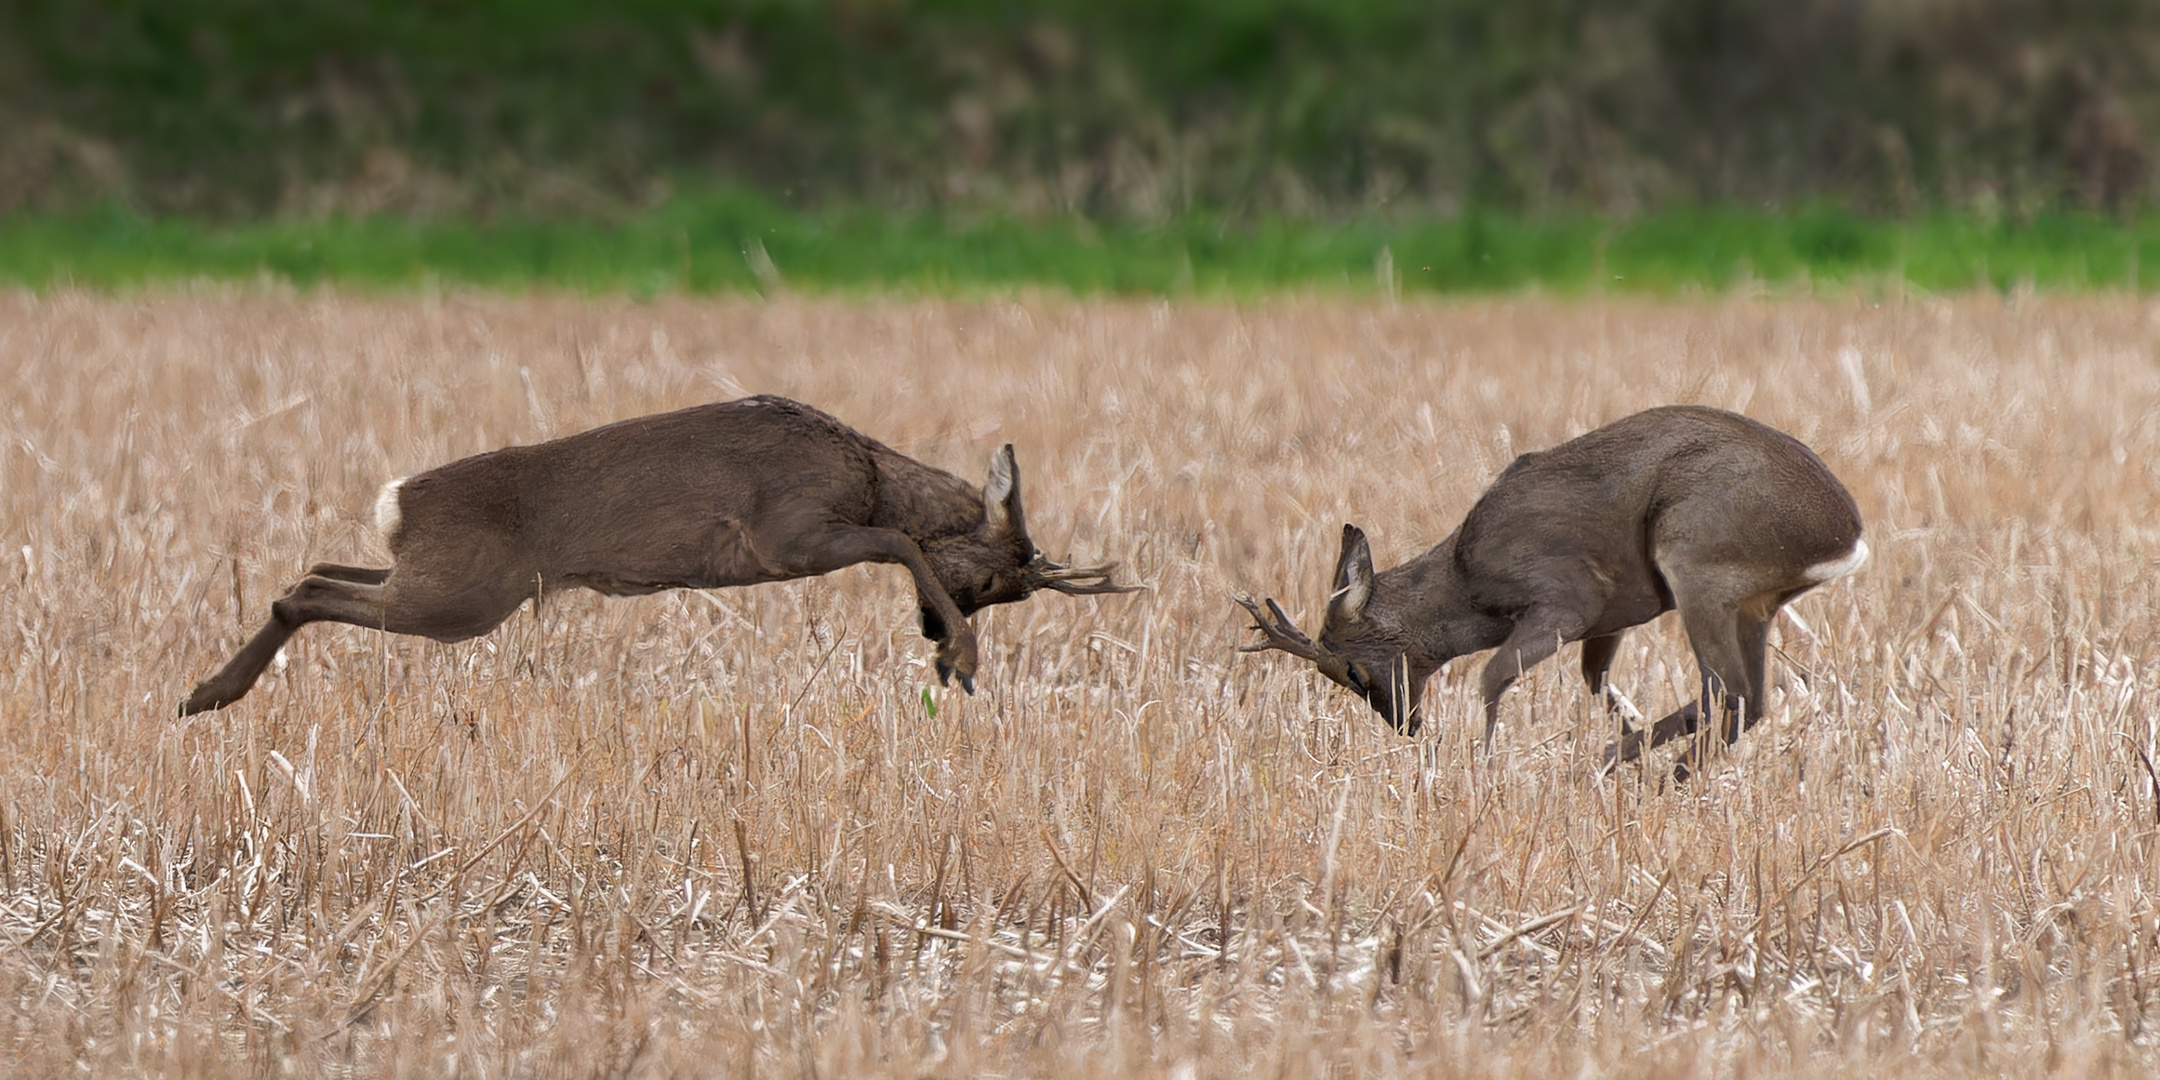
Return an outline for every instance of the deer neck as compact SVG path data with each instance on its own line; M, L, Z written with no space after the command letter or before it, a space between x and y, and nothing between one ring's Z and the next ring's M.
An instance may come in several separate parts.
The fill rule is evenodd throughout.
M1414 657L1436 667L1456 657L1490 647L1505 634L1508 624L1476 610L1469 600L1467 584L1455 555L1456 534L1452 533L1435 546L1407 562L1376 575L1373 607L1389 612Z
M926 465L880 446L876 455L877 493L870 524L877 527L895 529L920 542L931 539L972 533L984 523L984 512L981 491L949 472Z

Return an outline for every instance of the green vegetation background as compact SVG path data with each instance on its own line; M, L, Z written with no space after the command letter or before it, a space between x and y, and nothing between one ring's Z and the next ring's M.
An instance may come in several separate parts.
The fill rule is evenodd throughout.
M954 223L934 216L861 210L795 212L750 195L682 200L617 221L450 221L379 217L211 226L189 221L151 221L126 213L0 219L0 279L28 286L134 286L203 278L400 288L457 285L658 293L796 289L964 295L1032 285L1073 292L1241 297L1291 288L1396 295L1524 290L1674 293L1693 289L1889 293L1902 291L2150 289L2151 267L2160 266L2160 228L2088 215L2049 216L2018 226L1952 215L1884 222L1830 209L1780 215L1674 210L1618 224L1587 217L1537 221L1479 214L1398 224L1368 219L1337 223L1270 220L1233 226L1225 218L1191 214L1155 227L1095 225L1079 219Z
M892 288L946 291L1029 283L1086 291L1235 293L1291 287L1409 290L1726 288L1741 286L2138 288L2156 182L2150 162L2160 107L2160 5L2129 0L1165 0L228 0L0 0L0 281L115 285L211 275L395 285L430 282L611 289Z

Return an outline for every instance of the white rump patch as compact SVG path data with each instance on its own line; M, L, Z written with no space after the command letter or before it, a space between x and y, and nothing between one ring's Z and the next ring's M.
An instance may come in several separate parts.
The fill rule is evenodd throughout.
M400 490L406 478L398 478L383 485L378 494L374 508L374 519L377 530L386 542L392 540L401 523Z
M1802 572L1804 579L1811 583L1822 583L1850 574L1864 564L1868 557L1870 549L1864 539L1857 539L1851 551L1843 557L1809 566Z

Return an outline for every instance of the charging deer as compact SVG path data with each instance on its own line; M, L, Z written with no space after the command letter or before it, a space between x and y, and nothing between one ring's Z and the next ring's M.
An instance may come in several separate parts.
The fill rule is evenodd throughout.
M1676 608L1700 668L1700 697L1641 731L1625 725L1605 760L1633 760L1645 749L1694 732L1714 707L1722 714L1718 733L1729 744L1757 719L1763 703L1767 628L1778 609L1809 588L1855 571L1869 555L1854 500L1815 453L1798 441L1759 422L1714 408L1671 406L1640 412L1550 449L1519 456L1485 492L1455 531L1409 563L1375 574L1368 539L1355 525L1346 525L1322 632L1317 643L1298 629L1271 598L1264 611L1248 597L1236 598L1253 616L1264 640L1240 646L1242 651L1280 650L1313 662L1321 673L1365 699L1382 718L1407 735L1418 732L1423 684L1440 666L1461 655L1496 648L1482 675L1485 747L1491 748L1502 695L1524 672L1568 643L1580 641L1582 677L1612 707L1607 678L1623 632ZM1692 749L1674 768L1679 780L1689 775Z
M858 563L900 563L915 580L924 636L938 643L935 670L972 693L979 650L967 617L985 606L1022 600L1041 588L1079 596L1130 591L1109 581L1114 565L1061 567L1038 554L1025 527L1017 466L1009 443L992 454L987 484L979 491L950 473L918 463L809 406L777 397L761 396L631 419L560 439L473 456L385 485L375 504L376 522L395 559L387 570L320 564L271 607L271 618L224 668L197 686L179 709L183 716L228 705L245 694L295 630L314 621L338 622L451 642L486 634L540 591L576 586L616 596L751 584L820 575Z

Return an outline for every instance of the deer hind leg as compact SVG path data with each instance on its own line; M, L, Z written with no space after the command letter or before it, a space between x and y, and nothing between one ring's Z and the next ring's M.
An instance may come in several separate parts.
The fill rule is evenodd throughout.
M1675 598L1689 643L1696 655L1701 682L1697 700L1688 701L1644 729L1626 731L1605 750L1602 767L1637 760L1642 753L1678 738L1694 736L1700 729L1704 716L1737 699L1754 701L1747 679L1737 621L1737 606L1699 592ZM1676 776L1683 780L1690 770L1685 764L1676 769Z
M1485 717L1484 746L1489 752L1493 745L1497 722L1499 700L1508 688L1527 670L1555 653L1562 642L1569 640L1583 628L1581 617L1570 609L1540 603L1531 607L1519 618L1509 636L1497 649L1483 670L1481 678Z
M272 617L220 671L198 684L180 707L181 717L224 707L246 694L294 632L307 623L326 619L381 627L385 620L381 585L350 581L327 575L311 574L272 606Z
M1728 744L1756 720L1761 704L1767 624L1782 599L1776 592L1750 596L1750 585L1728 581L1676 591L1675 599L1689 643L1696 656L1701 680L1697 701L1689 701L1644 729L1626 732L1605 750L1604 766L1636 760L1643 753L1675 739L1697 735L1707 717L1722 717L1720 733ZM1703 749L1700 745L1683 754L1673 774L1682 781L1690 774ZM1668 572L1668 580L1700 581L1702 574Z
M532 590L469 591L441 598L428 589L400 591L391 571L332 566L328 568L380 580L357 580L313 572L273 605L271 618L220 671L197 685L179 709L182 716L224 707L245 695L297 629L313 622L337 622L396 633L421 635L448 642L480 635L498 625Z
M1750 598L1733 604L1708 605L1699 618L1690 619L1683 607L1683 621L1701 667L1702 696L1698 715L1718 715L1717 735L1728 745L1737 741L1741 734L1759 720L1766 689L1767 627L1777 607L1775 595ZM1672 771L1675 781L1685 781L1698 767L1712 744L1699 740L1680 755Z

